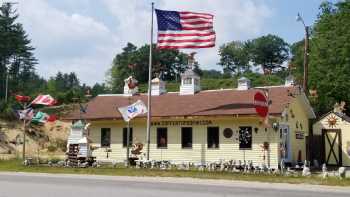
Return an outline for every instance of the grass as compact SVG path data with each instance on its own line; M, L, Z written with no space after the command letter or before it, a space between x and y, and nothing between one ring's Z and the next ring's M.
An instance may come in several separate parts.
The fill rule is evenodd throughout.
M162 170L140 169L119 167L115 168L110 167L92 168L70 168L56 167L34 166L23 166L19 160L0 160L0 171L15 172L47 173L60 174L78 174L97 175L120 176L130 176L153 177L184 177L204 179L219 179L228 180L251 181L279 183L305 184L339 186L350 186L350 180L349 178L341 180L335 177L331 177L324 179L318 176L305 177L297 176L298 177L275 175L253 174L232 173L226 172L202 172L195 170L184 171L178 170Z

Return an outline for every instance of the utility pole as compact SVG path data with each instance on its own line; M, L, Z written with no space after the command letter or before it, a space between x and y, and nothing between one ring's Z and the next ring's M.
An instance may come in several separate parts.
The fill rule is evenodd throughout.
M309 46L309 27L305 25L305 23L303 19L299 13L298 14L295 20L302 22L303 25L305 30L304 48L304 62L303 69L304 67L303 82L303 88L305 92L306 93L307 93L308 87L308 64Z

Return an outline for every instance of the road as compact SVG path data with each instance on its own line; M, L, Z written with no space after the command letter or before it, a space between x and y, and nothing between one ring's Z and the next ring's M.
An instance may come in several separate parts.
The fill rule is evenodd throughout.
M275 197L279 196L288 197L298 197L302 196L313 197L329 197L350 196L350 188L303 185L281 184L275 184L250 182L215 180L204 180L185 178L134 177L120 177L102 176L80 175L59 175L41 174L19 173L6 173L2 172L0 175L0 197L78 197L102 197L106 196L111 197L119 197L123 196L138 197L154 197L158 196L175 197L183 197L187 196L196 197L232 196L239 197L255 197L259 196L270 197Z

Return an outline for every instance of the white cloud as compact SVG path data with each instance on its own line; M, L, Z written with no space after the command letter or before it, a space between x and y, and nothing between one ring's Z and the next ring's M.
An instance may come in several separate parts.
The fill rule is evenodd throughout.
M150 32L150 2L137 0L102 0L97 3L93 1L79 0L84 6L84 10L80 10L76 3L72 5L71 1L57 1L65 6L55 7L53 1L41 0L20 0L18 7L20 19L28 33L36 50L36 56L39 60L38 72L47 78L60 71L67 72L75 71L83 83L91 84L104 81L106 72L109 68L115 53L120 52L127 42L131 42L140 46L149 42ZM191 50L184 51L199 51L197 59L203 68L207 69L212 68L221 69L215 64L219 61L218 48L223 43L234 40L243 40L259 35L266 19L270 14L270 10L262 1L248 0L222 0L218 1L208 0L156 0L156 7L160 9L173 10L184 10L211 13L215 15L214 27L217 33L217 47L209 49ZM96 12L102 12L103 17L96 17ZM100 7L95 9L88 4L93 4ZM157 29L155 21L155 34ZM67 5L71 10L66 10Z
M32 44L36 48L35 53L37 58L39 59L38 72L42 75L47 78L54 75L59 71L66 72L76 72L82 82L90 84L104 81L106 71L109 67L114 54L113 48L115 47L116 39L115 34L110 31L108 27L101 22L89 16L85 16L77 13L69 14L63 10L59 10L52 6L47 1L41 0L26 1L24 0L19 2L18 9L20 16L19 21L23 23L25 29L32 40Z

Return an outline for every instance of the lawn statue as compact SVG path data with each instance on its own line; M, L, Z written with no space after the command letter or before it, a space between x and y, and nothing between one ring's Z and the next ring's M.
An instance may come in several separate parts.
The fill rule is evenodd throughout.
M329 176L325 162L322 166L322 176L324 179L328 177Z
M340 167L338 170L338 175L340 179L346 178L345 177L346 173L346 171L345 167Z

